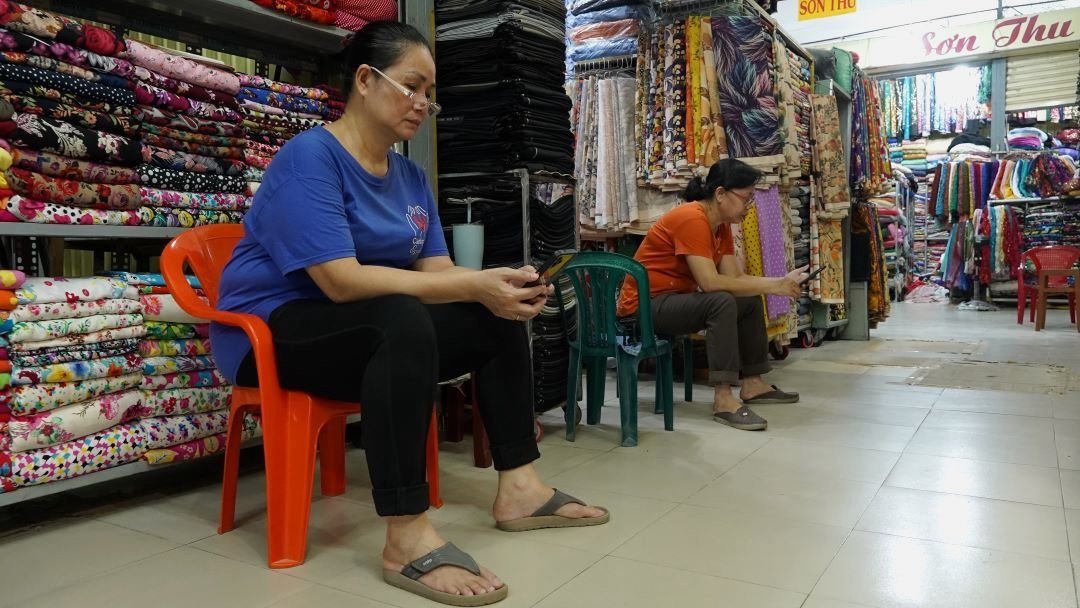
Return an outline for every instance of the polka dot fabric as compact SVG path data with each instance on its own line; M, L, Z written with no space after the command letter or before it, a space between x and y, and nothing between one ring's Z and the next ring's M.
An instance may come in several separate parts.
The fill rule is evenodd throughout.
M755 196L756 202L755 207L756 211L763 268L763 276L774 277L783 277L788 271L784 227L779 191L776 185L764 190L758 189ZM766 299L768 318L775 319L790 312L791 302L788 297L769 295Z

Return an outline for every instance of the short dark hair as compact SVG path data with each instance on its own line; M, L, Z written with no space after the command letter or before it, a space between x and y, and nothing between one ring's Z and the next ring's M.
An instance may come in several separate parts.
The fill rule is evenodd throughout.
M431 51L428 41L421 32L411 25L396 21L373 21L349 37L341 54L346 97L350 96L354 86L355 73L359 66L365 64L380 70L384 70L393 65L411 48L421 46Z
M710 169L706 178L695 177L691 180L682 194L683 201L698 201L708 199L717 188L722 187L726 189L746 188L756 185L760 180L763 174L757 169L746 163L736 159L728 159L719 160Z

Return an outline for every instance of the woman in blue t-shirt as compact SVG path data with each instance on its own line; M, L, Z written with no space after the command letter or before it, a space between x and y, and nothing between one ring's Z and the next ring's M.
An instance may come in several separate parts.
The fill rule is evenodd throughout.
M273 333L282 386L329 398L364 403L362 432L376 509L389 526L383 555L385 581L437 601L459 605L482 605L503 599L508 589L498 578L441 538L426 516L429 505L425 469L425 440L438 381L474 372L478 375L479 403L500 481L492 512L499 528L508 531L601 524L609 520L607 510L588 506L543 484L531 463L540 456L534 440L529 346L523 322L536 316L544 305L549 288L523 286L538 277L532 268L473 271L455 267L449 257L431 188L419 167L391 150L395 142L411 139L426 118L441 109L431 100L436 69L426 41L416 29L396 22L373 22L356 34L344 50L349 100L343 117L331 125L303 133L284 146L271 164L244 223L245 232L221 278L219 309L260 315ZM211 335L220 368L239 385L254 386L258 381L250 344L241 330L214 324Z

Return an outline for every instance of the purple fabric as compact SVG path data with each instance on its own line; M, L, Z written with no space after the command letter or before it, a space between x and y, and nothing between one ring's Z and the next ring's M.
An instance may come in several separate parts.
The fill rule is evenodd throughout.
M778 187L772 186L766 190L757 190L755 195L764 274L769 277L784 277L787 273L787 249L785 241L783 218ZM765 299L769 318L774 319L789 313L791 308L791 298L770 295Z

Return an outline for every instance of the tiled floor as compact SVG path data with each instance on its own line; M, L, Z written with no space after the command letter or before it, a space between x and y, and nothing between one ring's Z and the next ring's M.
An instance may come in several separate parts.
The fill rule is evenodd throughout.
M505 606L582 607L890 608L894 607L1039 608L1077 607L1076 566L1080 559L1080 339L1063 312L1053 312L1044 333L1016 325L1011 312L971 313L934 305L899 305L871 342L833 342L809 351L794 350L772 375L774 381L805 396L801 405L758 407L771 424L767 433L737 432L710 421L707 388L698 386L696 403L678 405L675 433L667 433L651 411L650 387L643 387L640 446L618 448L617 411L612 384L602 426L581 429L577 443L565 442L557 416L548 417L539 469L554 485L612 509L612 523L599 528L509 534L496 532L486 511L495 487L495 474L470 467L470 443L443 446L443 483L448 506L431 514L444 534L496 571L512 588ZM343 497L317 500L312 511L310 552L304 566L279 572L266 569L262 481L258 473L242 478L238 530L222 536L215 534L218 490L212 479L190 480L143 498L85 508L72 503L26 531L0 510L0 525L14 530L0 539L0 606L220 607L419 607L432 605L381 583L378 565L383 529L371 506L362 452L350 452L349 492ZM937 366L966 360L1009 365L964 365L962 375L925 374ZM1021 391L954 389L983 379ZM931 377L933 386L904 384L909 377Z

